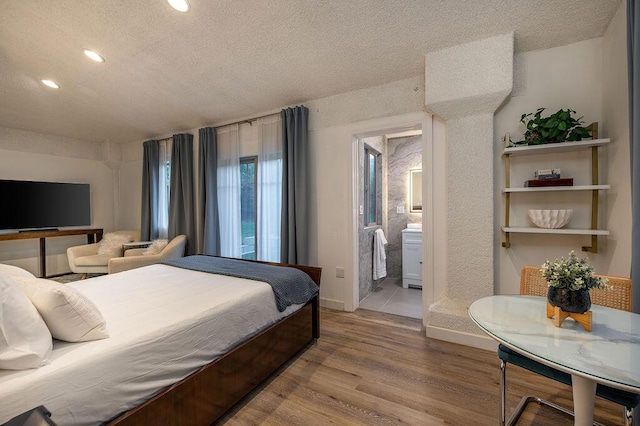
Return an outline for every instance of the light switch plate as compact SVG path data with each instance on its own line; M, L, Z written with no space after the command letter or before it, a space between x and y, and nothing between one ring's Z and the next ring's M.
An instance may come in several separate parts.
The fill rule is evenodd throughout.
M362 215L363 215L364 211L364 208L361 204L359 207L359 214Z
M339 278L344 278L344 268L342 267L336 267L336 277Z
M405 211L404 206L405 205L397 205L397 213L400 214L404 214Z

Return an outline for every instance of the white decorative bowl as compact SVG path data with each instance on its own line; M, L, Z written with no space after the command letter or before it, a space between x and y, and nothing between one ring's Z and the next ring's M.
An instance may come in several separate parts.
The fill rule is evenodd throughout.
M532 209L528 211L528 215L531 221L539 228L556 229L564 227L568 223L572 216L573 210L569 209L553 210L542 210Z

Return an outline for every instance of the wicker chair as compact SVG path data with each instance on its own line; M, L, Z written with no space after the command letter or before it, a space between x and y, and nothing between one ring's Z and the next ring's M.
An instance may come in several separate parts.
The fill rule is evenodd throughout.
M632 311L632 292L631 294L632 283L629 278L606 276L609 281L609 289L590 289L590 296L593 304L609 307L621 310ZM520 295L533 295L546 297L548 288L546 280L540 273L540 267L526 266L522 269L520 287Z
M501 410L500 417L501 425L505 425L506 413L506 363L511 363L536 373L569 385L572 383L570 374L552 368L524 356L500 344L498 350L498 355L501 361L501 378L500 382L501 390ZM628 278L606 276L609 281L609 289L590 289L591 303L623 310L632 311L632 281ZM633 421L634 409L640 402L640 395L616 389L598 383L596 390L596 395L621 405L625 407L624 418L626 426L630 426ZM522 270L520 288L520 294L525 295L546 296L548 288L546 280L541 275L538 267L526 266ZM524 396L506 424L515 424L529 402L534 402L551 407L571 415L574 413L561 406L534 396Z

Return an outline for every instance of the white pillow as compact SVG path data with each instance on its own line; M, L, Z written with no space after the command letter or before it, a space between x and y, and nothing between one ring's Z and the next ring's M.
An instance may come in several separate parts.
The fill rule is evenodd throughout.
M35 276L29 272L19 267L11 265L5 264L0 264L0 273L4 274L10 277L16 277L14 276L25 277L30 277L35 278Z
M38 367L48 364L52 349L52 339L49 330L33 305L12 279L0 274L0 369L18 370Z
M125 243L131 242L132 240L131 236L126 234L108 233L107 232L99 243L98 251L97 254L102 255L111 255L109 256L119 257L123 255L123 249L122 245Z
M157 239L152 241L151 245L141 254L146 255L156 255L160 253L168 244L168 240L164 239Z
M31 301L44 320L54 338L70 342L77 342L97 340L109 337L104 318L94 303L88 298L77 290L51 280L36 278L20 278L15 281Z

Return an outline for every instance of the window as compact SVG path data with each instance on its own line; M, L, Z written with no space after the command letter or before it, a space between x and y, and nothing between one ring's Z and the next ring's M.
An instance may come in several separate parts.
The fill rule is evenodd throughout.
M220 251L222 256L269 261L280 261L280 241L282 194L282 127L279 114L271 118L263 118L258 120L257 126L245 126L240 133L238 124L226 126L216 134L218 143L217 186L220 239Z
M365 144L364 173L364 218L365 226L374 225L378 224L378 211L381 206L379 206L378 193L381 193L382 188L378 178L378 171L381 170L379 162L379 158L380 154L372 148Z
M256 259L256 220L257 216L256 201L257 175L256 171L257 167L257 157L245 157L240 159L240 179L241 189L240 193L241 201L240 205L241 213L241 251L243 259Z
M158 238L168 239L168 235L170 187L171 167L171 150L172 144L171 140L164 140L159 142L159 174L158 197Z

